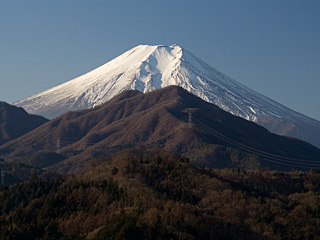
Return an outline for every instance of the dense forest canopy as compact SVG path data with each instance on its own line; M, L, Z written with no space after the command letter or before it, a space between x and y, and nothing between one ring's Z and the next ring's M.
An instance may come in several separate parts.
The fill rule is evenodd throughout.
M154 151L126 150L96 165L92 165L82 174L41 178L35 172L27 182L0 187L0 239L271 239L318 239L320 235L320 174L317 169L306 173L296 171L286 172L263 170L245 170L240 168L218 169L201 168L191 164L188 159L172 154Z

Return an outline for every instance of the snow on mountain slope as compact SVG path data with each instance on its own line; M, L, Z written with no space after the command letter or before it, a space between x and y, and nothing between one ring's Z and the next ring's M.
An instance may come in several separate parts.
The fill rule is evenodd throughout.
M171 85L177 85L184 88L207 101L214 103L223 109L237 116L243 117L248 120L255 121L261 116L266 116L278 119L286 119L298 123L307 124L320 129L320 122L296 112L270 99L239 83L210 66L191 53L177 45L167 46L158 45L154 46L144 45L140 45L126 52L102 66L86 74L55 87L30 97L14 103L15 105L20 106L30 113L44 116L48 118L53 118L61 114L71 110L78 110L92 107L105 102L121 92L130 89L135 89L145 93L157 89Z

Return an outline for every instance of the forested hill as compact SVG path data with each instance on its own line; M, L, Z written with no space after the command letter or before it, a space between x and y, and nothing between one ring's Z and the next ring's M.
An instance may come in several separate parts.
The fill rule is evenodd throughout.
M136 150L126 150L95 166L91 166L82 175L71 175L43 180L35 174L26 182L13 185L9 187L0 187L0 239L7 239L247 239L273 240L278 239L316 239L320 234L319 226L320 220L320 173L316 169L307 173L295 172L286 173L266 170L246 171L240 168L216 170L198 167L190 164L188 159L173 154Z
M14 106L9 104L5 102L0 101L0 145L1 145L20 136L21 136L34 129L47 122L48 120L43 117L35 115L28 114L23 108Z
M241 167L248 169L262 168L267 166L271 169L289 171L293 169L307 171L311 168L320 167L320 150L308 143L295 139L276 135L271 133L261 126L230 114L214 105L204 101L180 87L171 86L144 94L137 91L127 91L123 92L104 104L88 110L67 113L0 147L0 157L9 162L22 162L52 172L58 172L62 174L83 172L98 155L109 155L124 149L136 147L159 148L188 157L195 164L212 168Z

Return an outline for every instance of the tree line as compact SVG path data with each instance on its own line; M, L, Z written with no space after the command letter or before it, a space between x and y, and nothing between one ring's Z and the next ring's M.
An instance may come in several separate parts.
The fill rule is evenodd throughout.
M200 168L190 163L188 159L173 154L153 151L126 150L96 165L92 165L82 174L42 178L34 173L27 182L0 187L0 239L7 239L259 239L319 239L320 209L320 174L318 170L313 170L307 173L295 171L287 172L269 171L268 169L247 171L241 168L217 169Z

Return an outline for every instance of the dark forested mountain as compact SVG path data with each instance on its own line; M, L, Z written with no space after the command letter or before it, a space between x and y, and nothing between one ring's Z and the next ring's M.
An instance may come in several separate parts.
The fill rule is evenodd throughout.
M24 109L0 101L0 145L1 145L26 133L32 130L48 121L48 120L43 117L35 115L31 115L27 113Z
M92 162L97 161L101 157L125 148L139 147L148 148L158 148L177 153L189 158L193 162L202 166L223 168L239 166L248 169L253 169L267 166L273 169L291 170L292 168L304 170L320 166L320 150L312 145L296 139L275 135L254 123L232 115L192 94L180 87L172 86L144 94L138 91L125 91L104 104L88 110L67 113L47 123L23 136L0 147L0 156L8 161L21 161L37 167L44 168L63 173L82 171Z
M197 240L201 239L234 240L282 240L319 239L320 203L320 176L319 171L301 172L282 172L265 170L221 169L204 169L189 163L187 159L174 154L133 150L126 150L102 161L99 165L92 166L80 175L42 179L35 174L26 182L7 187L0 186L0 238L4 240L63 239L90 239L97 240L108 239L112 240L125 239L175 239Z

